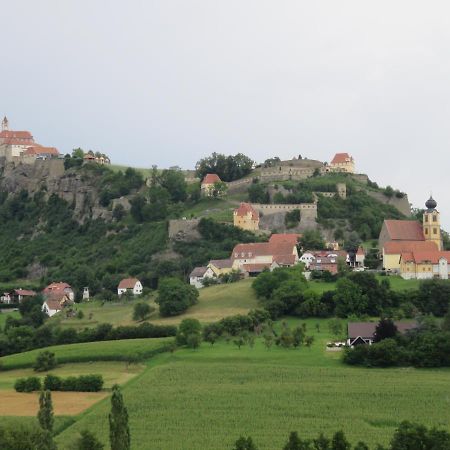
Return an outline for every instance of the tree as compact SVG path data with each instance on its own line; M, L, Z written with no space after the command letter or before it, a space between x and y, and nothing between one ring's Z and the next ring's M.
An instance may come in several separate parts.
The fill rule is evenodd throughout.
M306 336L305 340L305 344L307 348L310 348L314 342L315 339L313 335L309 336Z
M293 344L295 348L296 348L302 345L305 339L305 333L302 327L296 327L293 332Z
M361 244L361 240L358 234L358 233L354 232L354 231L350 233L348 237L345 241L345 246L344 244L345 249L349 252L356 252Z
M450 448L450 434L445 431L439 431L435 429L428 430L425 426L412 423L405 421L400 424L399 428L395 432L391 444L390 450L445 450Z
M283 450L310 450L311 446L309 441L304 441L299 438L297 432L291 432L287 443L283 448Z
M96 437L93 433L87 430L83 430L80 432L80 436L75 443L73 450L103 450L104 446Z
M48 431L50 434L53 430L54 419L53 414L53 408L51 394L52 393L48 390L40 392L39 403L39 409L37 417L40 425L42 429Z
M251 203L269 203L270 200L268 191L267 190L262 184L258 182L258 179L255 179L251 185L249 186L248 191L249 199Z
M152 309L148 303L143 302L139 302L134 305L133 314L133 320L136 321L142 321L149 317L152 311Z
M201 180L208 173L216 173L224 181L233 181L243 177L251 172L253 165L253 161L249 158L241 153L239 153L233 156L231 155L227 156L214 152L211 156L199 160L196 165L196 174Z
M397 335L398 331L392 319L388 318L384 318L379 321L376 327L374 335L374 341L379 342L384 339L389 338L393 338Z
M186 344L188 348L196 349L200 346L201 342L201 335L199 334L194 334L194 333L188 335Z
M244 344L245 346L246 340L243 334L242 333L236 337L233 341L233 343L238 347L239 351Z
M177 170L163 170L159 178L160 185L168 191L170 195L171 200L176 203L179 202L184 202L187 198L187 186L184 175L181 171Z
M214 198L218 198L224 196L227 190L227 184L221 181L218 181L214 183L212 191L212 195Z
M313 440L314 450L330 450L330 439L327 438L321 433L318 438L317 438Z
M334 297L335 303L336 305L335 312L338 317L347 317L351 315L355 315L360 316L366 313L367 309L367 296L363 294L361 288L350 280L346 278L343 278L337 281Z
M83 159L84 155L84 153L83 149L79 148L77 148L72 150L72 158L78 158Z
M417 293L413 300L416 306L423 312L427 314L433 314L434 316L441 317L445 315L449 310L450 300L450 284L444 280L426 280L421 283Z
M342 323L339 319L335 318L336 319L331 319L328 323L328 327L331 333L336 337L342 335L343 328L342 327Z
M199 294L197 289L193 286L187 284L176 278L168 278L161 280L158 290L158 296L155 302L159 304L160 314L163 316L173 316L178 315L186 311L191 306L197 303Z
M34 370L38 372L41 372L48 371L55 368L57 365L57 361L56 357L54 353L49 351L44 351L39 353L37 357L33 366Z
M331 450L349 450L351 449L351 445L347 440L343 431L339 431L334 434L334 435L332 439L331 448Z
M305 250L309 249L310 250L316 250L325 249L325 242L319 230L308 229L304 231L302 236L300 240L300 246Z
M363 442L361 441L359 442L355 445L354 450L370 450L369 447Z
M258 450L251 437L240 437L235 443L233 450Z
M109 415L109 430L111 450L130 450L130 433L128 421L128 411L124 404L122 395L118 385L114 385L111 400L111 411Z
M201 341L201 332L202 328L200 323L197 319L189 318L182 320L178 328L176 337L176 341L178 345L188 345L188 337L195 335L199 336Z

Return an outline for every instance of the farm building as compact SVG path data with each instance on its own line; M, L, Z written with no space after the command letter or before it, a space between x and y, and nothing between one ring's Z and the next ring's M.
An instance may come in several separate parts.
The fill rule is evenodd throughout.
M141 283L138 279L134 278L127 278L122 280L121 280L118 286L118 295L120 296L123 294L128 292L136 296L137 295L141 295L143 290L143 287Z
M60 311L69 306L73 305L74 301L69 298L68 294L60 292L54 292L47 297L42 306L42 311L50 317L51 317Z
M371 345L374 341L374 337L376 329L377 323L373 322L348 322L348 330L347 345L352 346L356 345L367 344ZM394 323L399 333L403 334L410 330L417 328L417 322L400 322L396 321Z

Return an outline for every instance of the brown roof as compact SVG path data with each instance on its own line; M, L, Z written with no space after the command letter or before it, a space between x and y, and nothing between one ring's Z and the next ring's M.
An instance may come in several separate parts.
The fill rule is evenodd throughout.
M63 306L60 299L54 298L48 298L45 302L47 305L49 309L58 311L63 309Z
M288 254L290 255L276 255L273 257L273 261L280 265L291 265L295 264L296 260L296 259L295 255L292 254Z
M336 153L334 157L331 162L331 164L335 164L348 162L352 161L353 158L347 153Z
M59 155L59 151L55 148L53 147L33 146L28 148L25 152L26 155L38 155L45 154L57 156Z
M269 240L269 243L274 244L278 244L280 243L287 242L293 245L297 244L299 239L302 235L300 234L296 234L293 233L289 234L272 234Z
M257 273L261 272L266 269L269 269L271 265L272 264L266 264L260 263L262 264L244 264L243 266L244 270L250 273Z
M250 213L252 215L252 219L254 220L258 220L259 218L259 213L254 209L250 203L241 202L239 207L235 211L236 215L240 217L243 217Z
M134 288L136 283L140 281L139 280L135 278L128 278L121 280L119 284L118 289L132 289Z
M33 137L30 132L26 131L13 131L5 130L0 132L0 139L12 139L29 140L33 140Z
M438 251L437 243L430 241L389 241L385 243L383 248L385 254L399 254L407 252L424 251Z
M206 267L195 267L190 274L190 277L203 277L206 272L208 268Z
M15 289L14 291L17 295L26 296L35 296L37 295L35 291L31 290L19 289Z
M358 249L356 253L358 255L365 255L365 253L364 248L360 246L359 248L358 246Z
M348 322L348 336L350 339L354 339L358 337L367 338L373 338L378 322ZM417 328L417 322L399 322L395 321L394 323L399 333L404 334L409 330Z
M219 269L230 268L231 268L233 264L232 259L220 259L218 260L210 260L210 262L209 263Z
M424 241L425 239L422 227L420 223L416 221L406 220L385 220L384 222L390 239L393 240L420 241Z
M413 252L403 252L400 257L402 261L407 262L413 262L417 264L424 263L438 264L440 258L444 258L450 262L450 251L415 251Z
M216 174L206 174L201 184L213 184L221 181L220 177Z

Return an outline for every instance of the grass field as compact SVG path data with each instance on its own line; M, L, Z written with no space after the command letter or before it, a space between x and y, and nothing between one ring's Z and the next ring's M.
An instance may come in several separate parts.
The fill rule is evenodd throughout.
M101 361L125 361L130 354L149 357L164 350L173 340L173 338L160 338L158 339L138 339L92 342L54 346L44 348L56 354L59 363ZM43 349L37 349L31 351L7 356L0 358L0 362L4 370L8 370L31 367L37 356Z
M282 448L290 431L297 430L303 437L315 437L320 431L329 434L342 428L353 443L363 439L373 446L376 442L387 443L396 426L403 420L410 420L450 429L450 398L447 391L450 381L450 370L384 369L369 369L344 366L340 361L340 353L326 352L325 343L330 338L325 320L291 321L291 325L306 321L309 334L315 334L315 342L311 349L288 350L276 348L267 351L259 339L253 348L245 346L240 350L233 344L219 343L212 347L204 343L199 350L179 350L174 355L162 354L152 359L144 373L129 382L123 391L130 416L132 447L136 450L228 450L239 435L252 435L260 450L274 450ZM108 434L107 419L109 399L99 403L82 415L78 421L58 435L57 440L62 449L67 449L80 430L90 428L106 443ZM316 323L320 323L320 331L316 331Z
M0 311L0 330L4 329L3 328L7 317L10 316L14 318L20 318L20 314L18 311L14 311L10 312Z

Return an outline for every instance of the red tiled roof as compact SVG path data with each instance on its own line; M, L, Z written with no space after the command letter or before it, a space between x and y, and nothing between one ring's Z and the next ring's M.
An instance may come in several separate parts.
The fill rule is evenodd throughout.
M331 164L336 164L348 162L352 161L353 158L347 153L336 153L334 157L331 162Z
M258 264L244 264L243 266L244 270L250 273L256 273L261 272L265 269L269 269L271 265L272 264L267 264L262 263Z
M39 155L43 154L50 155L58 156L59 152L56 148L52 147L45 147L38 145L40 146L33 146L28 148L24 153L27 155Z
M118 289L132 289L134 288L136 283L140 281L139 280L135 278L128 278L121 280L119 284Z
M384 223L386 227L390 240L420 241L424 241L425 239L422 227L420 223L416 221L406 220L385 220Z
M269 243L277 245L284 242L285 243L287 242L293 245L297 245L299 238L303 235L299 234L295 234L291 233L292 234L272 234L269 240Z
M259 213L254 209L250 203L246 203L244 202L239 204L241 205L235 211L236 215L240 217L244 217L245 216L249 213L251 213L253 221L254 220L258 220L259 218Z
M450 251L415 251L413 252L405 252L401 253L401 260L405 262L413 262L417 264L424 263L438 264L440 258L444 258L450 262Z
M296 260L296 259L295 255L291 254L287 254L289 255L276 255L273 257L273 261L280 265L291 265L295 264Z
M71 289L71 287L68 283L62 282L54 282L49 285L43 290L44 293L48 293L54 291L63 291L66 289Z
M364 248L360 246L357 251L356 254L362 256L360 255L365 255L365 253Z
M35 296L37 295L35 291L31 290L19 289L15 289L14 291L17 295L26 296Z
M278 242L276 242L241 244L235 246L232 253L231 259L248 259L260 256L272 256L274 261L276 257L286 257L286 261L291 261L291 257L295 263L294 249L296 245L291 242L287 241Z
M5 130L0 132L0 139L28 139L32 141L33 137L30 132L26 131L13 131Z
M438 248L435 242L429 241L389 241L385 243L383 249L385 254L398 254L412 252L417 252L438 251Z
M213 184L217 182L221 182L221 181L220 177L216 174L206 174L201 184Z

